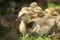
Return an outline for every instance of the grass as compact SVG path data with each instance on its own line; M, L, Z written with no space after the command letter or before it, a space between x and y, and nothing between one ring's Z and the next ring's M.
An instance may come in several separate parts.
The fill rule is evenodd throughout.
M23 35L25 36L21 36L20 35L19 40L51 40L49 37L45 36L44 37L40 36L35 36L31 35L29 36Z

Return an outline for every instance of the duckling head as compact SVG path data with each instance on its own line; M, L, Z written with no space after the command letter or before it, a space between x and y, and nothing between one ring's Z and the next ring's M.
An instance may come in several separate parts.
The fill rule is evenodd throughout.
M38 6L36 2L34 2L29 5L33 8L35 8L37 6Z
M23 15L24 14L28 14L29 12L28 11L28 7L23 7L19 13L18 12L18 17Z
M40 7L35 7L33 11L36 13L38 13L42 11L42 8Z
M55 8L50 7L46 9L45 10L45 11L48 16L52 16L50 15L53 14L54 11L55 13Z

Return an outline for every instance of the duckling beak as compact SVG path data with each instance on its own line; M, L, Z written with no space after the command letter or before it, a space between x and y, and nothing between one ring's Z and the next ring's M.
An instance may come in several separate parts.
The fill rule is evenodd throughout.
M16 21L18 21L17 18Z

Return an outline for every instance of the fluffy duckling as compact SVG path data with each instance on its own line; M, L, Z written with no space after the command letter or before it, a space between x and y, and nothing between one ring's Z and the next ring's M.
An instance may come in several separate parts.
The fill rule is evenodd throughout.
M50 15L47 15L52 18L56 21L58 26L60 25L60 21L58 20L60 20L60 16L58 11L56 9L57 9L59 8L55 8L55 9L50 11L51 12Z
M46 11L44 12L47 12L47 15L51 18L55 19L56 23L59 19L59 14L56 10L55 8L49 8L44 10Z

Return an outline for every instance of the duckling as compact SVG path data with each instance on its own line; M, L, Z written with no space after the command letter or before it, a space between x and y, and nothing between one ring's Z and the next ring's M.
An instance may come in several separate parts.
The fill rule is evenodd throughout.
M56 11L56 9L48 16L54 19L57 23L58 27L60 25L60 21L58 20L60 20L60 16L58 11Z
M58 21L59 19L59 13L54 9L56 8L49 8L44 10L46 11L44 12L47 12L47 15L52 18L56 20L54 21Z

